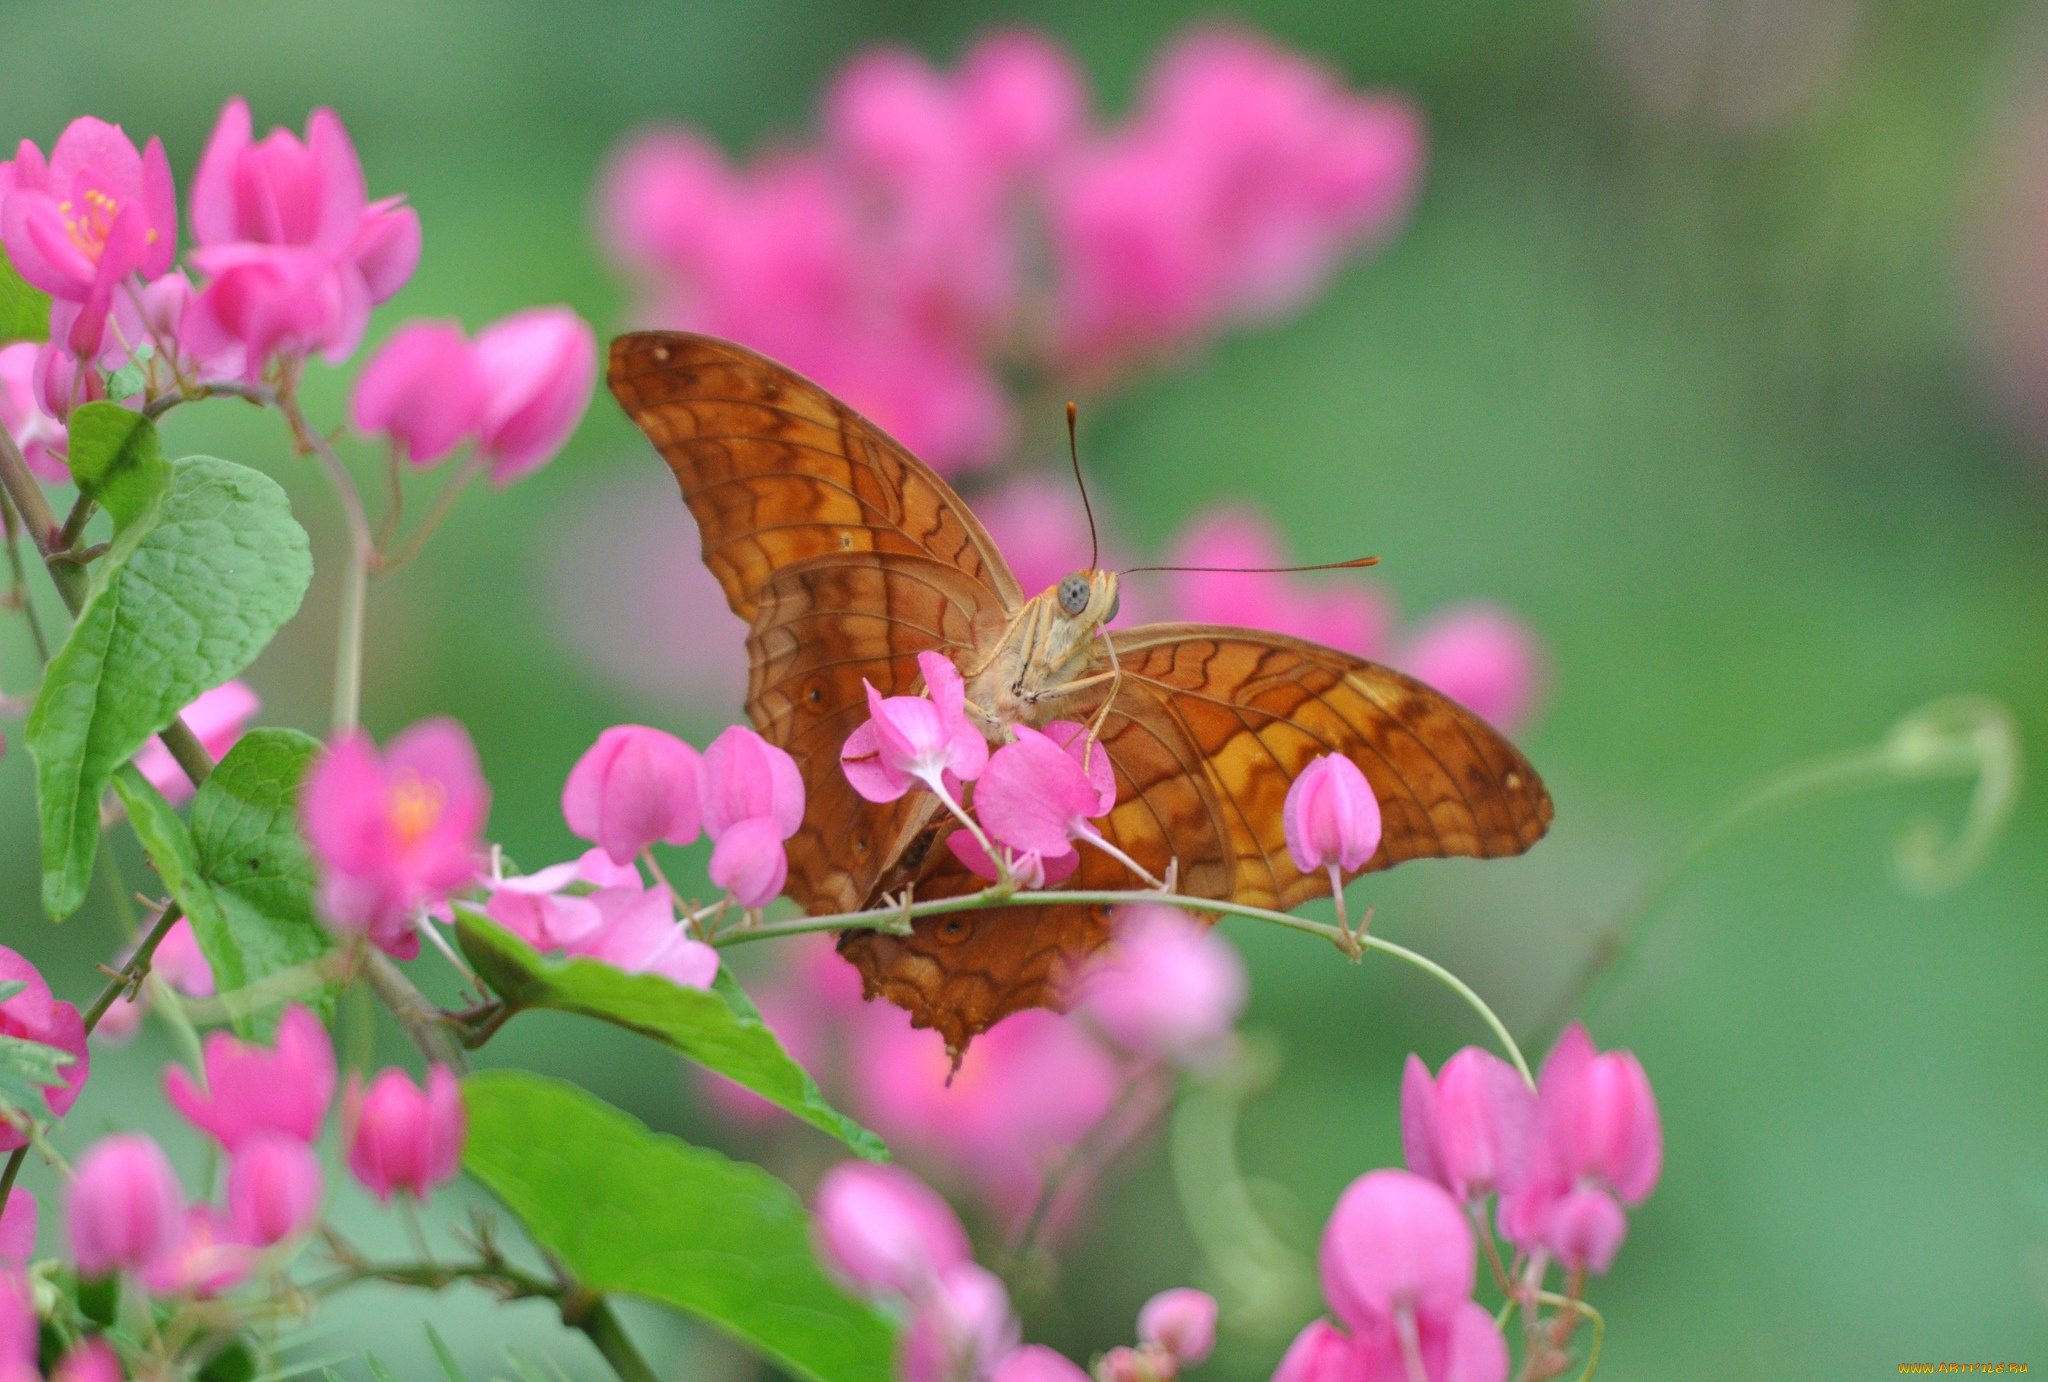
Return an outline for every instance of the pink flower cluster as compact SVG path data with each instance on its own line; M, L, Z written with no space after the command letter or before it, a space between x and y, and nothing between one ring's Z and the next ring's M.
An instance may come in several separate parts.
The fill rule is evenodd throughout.
M217 1032L206 1041L204 1085L179 1065L166 1070L164 1084L169 1101L228 1156L225 1204L190 1203L161 1148L145 1134L119 1133L100 1139L80 1157L65 1199L71 1254L82 1278L129 1273L144 1290L160 1296L214 1297L244 1280L270 1250L292 1251L318 1222L326 1185L315 1146L335 1091L337 1071L328 1032L308 1010L293 1006L281 1016L274 1047L255 1046ZM353 1076L344 1103L344 1140L351 1169L364 1186L386 1201L397 1190L422 1198L458 1171L464 1119L452 1072L436 1065L424 1094L401 1070L385 1070L364 1095Z
M670 128L641 135L616 155L601 192L603 226L619 259L647 282L649 321L737 338L842 394L944 472L993 461L1014 432L999 373L1007 363L1085 383L1133 360L1182 347L1238 320L1270 316L1300 302L1353 247L1389 226L1412 195L1422 157L1420 123L1404 103L1355 95L1322 69L1244 32L1212 31L1191 36L1163 56L1125 124L1092 129L1084 83L1066 54L1034 35L1002 33L979 43L950 74L896 49L871 52L848 65L824 100L820 142L735 169L698 133Z
M975 1040L956 1067L933 1032L913 1029L905 1012L887 1003L863 1003L859 978L825 940L790 943L786 967L751 989L764 1017L790 1052L825 1084L834 1099L885 1136L900 1157L1009 1225L1023 1221L1046 1190L1046 1168L1060 1164L1085 1136L1119 1147L1146 1135L1182 1069L1209 1065L1228 1041L1247 994L1243 963L1229 942L1176 907L1129 908L1119 917L1115 941L1078 984L1076 1013L1068 1018L1037 1009L1012 1015ZM782 1126L786 1115L731 1083L707 1077L704 1088L728 1116L763 1129ZM1062 1184L1046 1218L1055 1237L1073 1226L1090 1198L1089 1177L1075 1175Z
M1001 1280L973 1260L969 1237L948 1203L901 1167L842 1162L823 1176L814 1199L814 1227L820 1253L854 1291L907 1308L909 1321L900 1346L897 1373L906 1382L1085 1382L1089 1374L1050 1348L1020 1344L1020 1328ZM1120 1347L1105 1355L1099 1375L1107 1382L1171 1382L1184 1367L1201 1363L1213 1349L1217 1314L1215 1300L1201 1292L1180 1287L1152 1298L1139 1314L1137 1347Z
M304 141L282 128L255 142L248 107L238 97L225 107L195 173L189 204L200 287L177 269L178 209L173 178L158 139L139 153L121 128L87 116L74 121L57 140L48 159L28 140L0 170L0 238L17 272L53 298L50 341L39 351L34 370L36 401L47 416L61 420L78 403L106 396L105 373L131 363L147 366L146 378L163 383L261 377L273 359L321 354L338 363L358 346L372 306L391 296L411 277L421 249L418 218L399 198L368 201L361 164L338 117L326 109L313 112Z
M1636 1206L1653 1190L1661 1168L1662 1140L1656 1104L1640 1064L1626 1051L1597 1053L1583 1027L1575 1024L1554 1045L1532 1093L1512 1066L1474 1047L1456 1053L1434 1079L1416 1056L1408 1060L1402 1090L1402 1134L1410 1169L1370 1171L1344 1191L1326 1226L1319 1257L1324 1293L1337 1322L1320 1320L1303 1329L1274 1374L1275 1382L1413 1382L1502 1382L1509 1355L1488 1311L1471 1299L1476 1273L1473 1222L1484 1224L1484 1201L1497 1194L1500 1232L1521 1251L1508 1271L1511 1291L1535 1292L1552 1260L1564 1264L1575 1297L1587 1272L1605 1273L1627 1230L1623 1205Z
M76 1101L89 1074L91 1065L83 1017L74 1005L56 999L37 968L16 951L0 945L0 983L20 983L23 989L0 1002L0 1035L37 1042L71 1055L72 1061L61 1068L61 1082L43 1088L52 1115L61 1117ZM9 1122L0 1121L0 1152L28 1146L26 1133Z

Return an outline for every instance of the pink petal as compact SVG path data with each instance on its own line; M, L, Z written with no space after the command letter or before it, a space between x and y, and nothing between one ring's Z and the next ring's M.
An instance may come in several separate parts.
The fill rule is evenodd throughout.
M730 824L718 838L709 865L709 877L715 885L729 890L743 907L760 908L781 894L787 877L787 858L780 824L772 818L758 817Z
M222 110L203 153L190 190L190 216L195 239L203 246L225 243L239 238L235 185L235 169L252 140L252 122L249 108L243 97L231 97Z

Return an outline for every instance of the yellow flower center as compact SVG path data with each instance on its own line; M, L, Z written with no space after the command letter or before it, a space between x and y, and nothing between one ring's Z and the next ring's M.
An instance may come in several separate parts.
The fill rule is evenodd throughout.
M66 200L59 203L68 238L89 258L97 262L103 249L107 235L120 208L118 200L103 190L91 188L82 195L82 209L75 209L72 201Z
M403 848L410 848L435 828L445 809L446 793L441 783L425 781L407 772L390 789L387 801L387 814Z

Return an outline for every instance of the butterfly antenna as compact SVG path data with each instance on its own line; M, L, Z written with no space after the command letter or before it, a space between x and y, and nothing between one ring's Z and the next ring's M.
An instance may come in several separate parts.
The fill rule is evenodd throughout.
M1275 567L1146 566L1127 569L1123 574L1132 574L1142 572L1209 572L1239 574L1287 574L1369 567L1378 564L1380 558L1373 556L1332 563Z
M1089 567L1091 571L1097 568L1099 556L1099 545L1089 497L1078 461L1077 430L1077 404L1070 399L1066 405L1066 416L1070 445L1070 457L1090 529L1091 543L1091 556Z

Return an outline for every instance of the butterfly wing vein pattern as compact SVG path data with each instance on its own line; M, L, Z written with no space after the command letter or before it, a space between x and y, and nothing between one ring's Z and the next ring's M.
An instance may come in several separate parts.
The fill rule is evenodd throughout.
M1025 596L984 529L946 483L857 413L784 368L727 342L677 333L636 333L613 342L610 387L667 460L701 529L704 558L750 631L748 713L759 732L795 757L807 786L806 820L790 844L790 894L811 913L860 909L909 882L921 899L965 894L983 885L943 848L944 829L928 792L877 805L854 794L837 762L841 744L867 716L863 679L888 696L918 689L917 653L939 649L965 670L977 666L1002 640ZM1418 857L1494 857L1526 851L1549 827L1553 806L1534 770L1505 738L1465 709L1396 671L1309 643L1255 630L1171 623L1111 634L1125 676L1103 718L1100 747L1116 772L1118 804L1099 824L1106 837L1156 875L1175 862L1184 895L1282 909L1330 891L1326 875L1301 875L1285 848L1281 808L1293 779L1319 754L1344 753L1364 771L1381 805L1384 837L1368 871ZM1007 1014L1031 1006L1066 1007L1082 963L1109 938L1105 909L1077 904L1004 908L920 919L911 935L847 932L839 948L861 970L869 992L908 1008L917 1025L936 1027L955 1050ZM1067 889L1106 890L1137 886L1123 865L1088 847ZM1058 701L1060 718L1090 719L1103 704L1103 691Z

